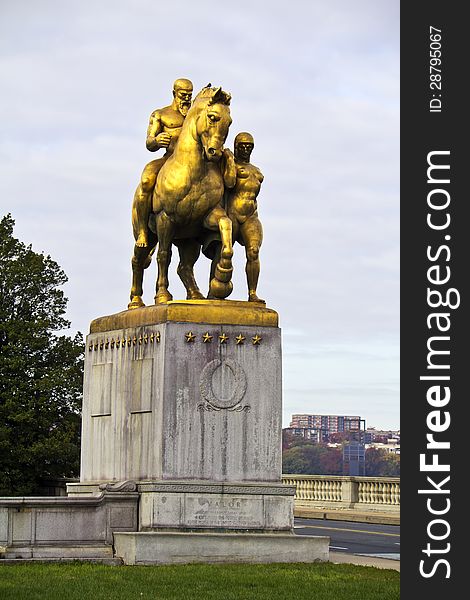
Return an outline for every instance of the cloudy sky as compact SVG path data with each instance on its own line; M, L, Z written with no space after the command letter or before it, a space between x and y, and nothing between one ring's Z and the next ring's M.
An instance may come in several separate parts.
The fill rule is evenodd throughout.
M256 137L252 160L266 175L259 198L259 214L265 228L259 293L279 314L283 332L284 424L288 424L291 413L360 414L371 427L399 428L399 0L239 0L230 4L205 0L93 0L0 0L0 128L0 214L11 212L16 222L15 236L52 256L67 273L68 316L74 329L86 333L91 319L126 309L130 284L130 258L133 246L130 222L131 201L143 166L156 156L144 148L149 113L170 103L173 79L183 76L192 80L196 90L210 82L232 92L232 125L227 143L231 147L237 131L248 130ZM237 247L234 299L246 299L243 250ZM153 302L155 264L146 273L144 300ZM206 288L209 263L202 258L197 269L200 286ZM184 298L183 289L173 270L170 282L174 298Z

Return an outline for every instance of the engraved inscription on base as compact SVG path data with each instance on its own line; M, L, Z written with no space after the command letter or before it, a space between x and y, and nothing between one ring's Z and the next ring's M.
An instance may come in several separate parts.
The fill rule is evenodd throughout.
M242 496L225 496L212 494L208 495L187 496L185 510L186 515L185 521L188 526L238 528L263 528L263 503L261 499L248 499Z

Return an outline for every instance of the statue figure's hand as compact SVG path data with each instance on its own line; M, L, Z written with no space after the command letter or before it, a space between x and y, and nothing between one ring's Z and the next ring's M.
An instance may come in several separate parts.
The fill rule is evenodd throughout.
M234 160L234 155L230 149L226 148L224 148L223 152L225 159L225 160L229 161L230 160Z
M155 138L159 147L163 147L167 148L169 145L171 140L171 136L168 132L163 132L159 134Z

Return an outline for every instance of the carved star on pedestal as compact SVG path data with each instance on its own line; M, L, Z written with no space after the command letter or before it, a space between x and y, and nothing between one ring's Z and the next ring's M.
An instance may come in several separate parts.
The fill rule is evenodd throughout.
M90 343L88 347L88 350L91 352L93 349L93 343Z
M239 345L243 344L246 338L240 333L235 339L236 340L236 344Z
M229 338L225 333L222 333L222 334L218 336L221 344L226 343Z
M160 332L156 332L155 337L156 342L159 343L160 343Z
M206 332L202 337L204 343L211 343L213 338L213 336L208 333L210 332Z
M191 332L193 331L189 331L189 332L185 334L186 342L190 343L195 341L196 335Z
M262 339L262 337L257 334L252 338L252 341L253 345L259 345Z

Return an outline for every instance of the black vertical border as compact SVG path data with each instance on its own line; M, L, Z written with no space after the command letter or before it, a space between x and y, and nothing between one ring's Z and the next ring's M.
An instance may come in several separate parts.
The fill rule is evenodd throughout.
M414 598L447 599L450 591L457 597L467 594L468 588L464 580L466 552L456 547L464 548L470 529L462 506L470 494L470 486L465 486L468 452L465 448L470 437L465 421L470 395L465 385L465 374L470 370L469 341L468 280L470 276L470 219L465 219L470 200L465 184L470 168L466 137L470 136L468 113L470 101L465 92L469 70L470 24L464 17L465 4L453 1L415 0L401 3L401 295L401 567L401 597L406 600ZM427 341L431 333L426 324L427 315L432 311L427 304L427 270L431 264L426 255L427 245L435 248L447 242L452 256L447 263L451 270L450 287L458 288L461 298L460 308L450 311L451 324L449 348L450 376L451 400L446 408L451 414L451 428L435 437L452 443L450 449L439 451L439 461L451 464L450 473L422 473L419 467L419 454L426 452L427 414L433 409L426 401L426 391L431 383L420 381L419 377L427 373ZM427 154L437 150L450 150L450 184L446 188L451 196L451 224L445 232L432 231L427 225L427 195L431 188L427 181ZM430 25L442 29L442 113L429 112L430 88ZM429 496L418 494L418 490L432 488L427 481L428 474L438 482L450 474L449 485L451 506L449 512L441 517L430 515L426 503L428 497L436 498L435 506L445 506L444 495ZM427 527L434 518L447 519L451 529L449 537L441 542L428 538ZM440 564L432 577L424 578L419 571L421 560L426 560L424 570L429 573L440 557L450 563L450 578L446 578L447 566ZM427 556L423 552L429 541L435 549L442 549L450 542L449 552ZM437 526L432 530L438 534L446 529ZM444 234L449 234L452 240L444 241Z

